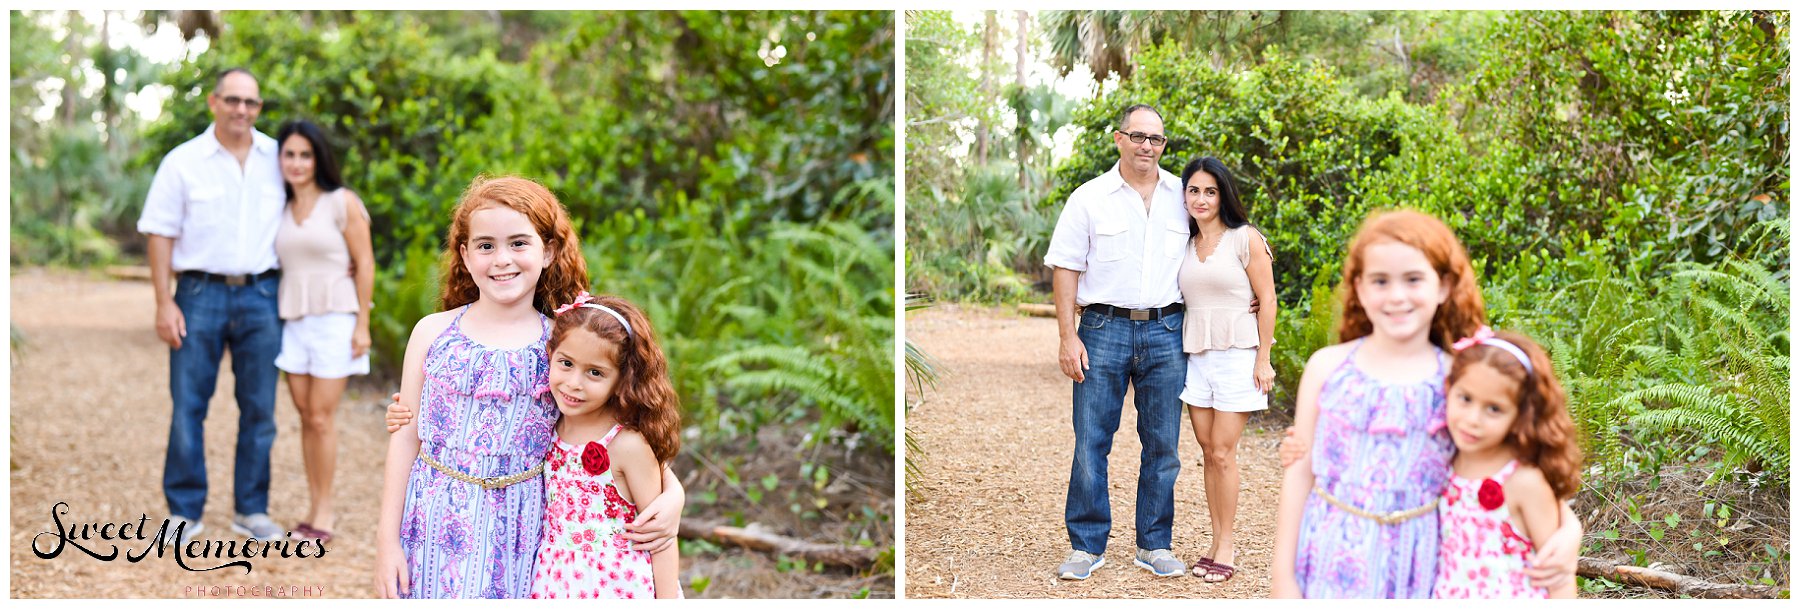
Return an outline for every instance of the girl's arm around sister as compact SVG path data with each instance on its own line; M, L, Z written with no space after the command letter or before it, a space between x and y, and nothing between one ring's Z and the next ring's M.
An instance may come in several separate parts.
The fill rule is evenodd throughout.
M685 487L670 465L664 465L662 469L661 491L649 504L642 504L636 519L626 525L626 537L633 542L632 549L656 553L670 547L678 536L681 513L685 506ZM401 393L395 393L388 408L385 421L389 433L394 434L414 421L415 408L401 401ZM405 476L401 480L401 487L404 491ZM417 398L415 394L412 404L416 406ZM434 332L442 332L444 328L440 327Z
M651 447L642 435L633 430L627 429L621 431L612 443L612 451L616 458L616 467L634 504L645 504L660 496L663 490L664 475L659 473L668 471L660 466ZM652 553L652 572L656 598L680 598L679 567L679 553L674 544L670 543Z
M1535 548L1546 548L1555 543L1555 534L1559 532L1562 506L1542 472L1534 467L1520 465L1513 475L1505 481L1504 490L1511 511L1524 525L1526 533ZM1576 598L1575 582L1573 578L1567 578L1561 584L1548 589L1550 598ZM1577 523L1575 536L1578 541L1580 528Z

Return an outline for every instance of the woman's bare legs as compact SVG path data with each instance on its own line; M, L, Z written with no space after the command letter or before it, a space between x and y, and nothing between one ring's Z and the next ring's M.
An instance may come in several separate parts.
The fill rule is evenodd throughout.
M347 384L347 378L319 378L306 375L288 374L289 384L302 421L302 447L311 503L305 522L317 529L328 531L335 526L335 513L332 492L337 456L337 434L334 421L335 413Z
M1210 408L1189 407L1190 421L1202 448L1205 491L1213 534L1208 557L1219 563L1235 564L1234 529L1240 482L1240 473L1236 457L1237 447L1248 418L1248 413L1221 411Z

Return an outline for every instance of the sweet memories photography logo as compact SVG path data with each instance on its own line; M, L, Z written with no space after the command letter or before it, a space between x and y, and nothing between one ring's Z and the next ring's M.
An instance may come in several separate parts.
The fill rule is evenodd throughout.
M102 562L113 562L121 557L134 564L152 556L159 560L171 558L186 571L201 572L241 567L245 575L253 572L253 561L322 558L328 551L322 539L213 539L193 538L183 545L170 540L181 539L187 523L173 523L168 519L152 521L147 514L134 521L118 522L80 521L71 517L68 502L58 502L49 510L52 530L39 533L32 540L32 552L40 559L53 560L72 548Z

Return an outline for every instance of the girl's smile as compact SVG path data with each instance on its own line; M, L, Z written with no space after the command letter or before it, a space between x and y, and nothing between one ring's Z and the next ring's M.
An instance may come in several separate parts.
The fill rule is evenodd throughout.
M541 271L550 262L551 254L526 216L510 208L491 206L473 212L470 216L469 241L460 247L464 264L484 297L493 299L499 304L509 304L533 298Z
M604 339L585 329L573 329L565 336L551 356L549 383L559 409L565 417L580 417L594 414L607 403L620 375L617 365L619 346L615 343Z
M1471 455L1483 454L1504 444L1518 414L1517 403L1517 383L1485 364L1473 364L1458 377L1457 381L1448 391L1446 423L1459 450Z
M1397 339L1411 338L1422 332L1428 332L1436 310L1449 297L1449 289L1423 252L1409 245L1390 241L1367 246L1363 254L1364 270L1354 286L1375 330Z

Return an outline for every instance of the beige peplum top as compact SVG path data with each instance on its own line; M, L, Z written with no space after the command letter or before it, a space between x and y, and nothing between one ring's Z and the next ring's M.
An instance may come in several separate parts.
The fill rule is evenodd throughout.
M1250 304L1254 296L1247 272L1251 234L1255 229L1247 224L1234 229L1228 229L1207 259L1201 262L1190 237L1178 275L1178 282L1186 307L1183 323L1183 348L1185 353L1198 353L1208 350L1260 347L1256 315L1250 312Z
M274 244L282 271L278 297L279 316L285 320L326 313L357 313L359 305L354 278L350 273L351 259L343 233L347 220L347 189L340 188L320 196L310 215L302 222L295 222L291 203L283 214Z

